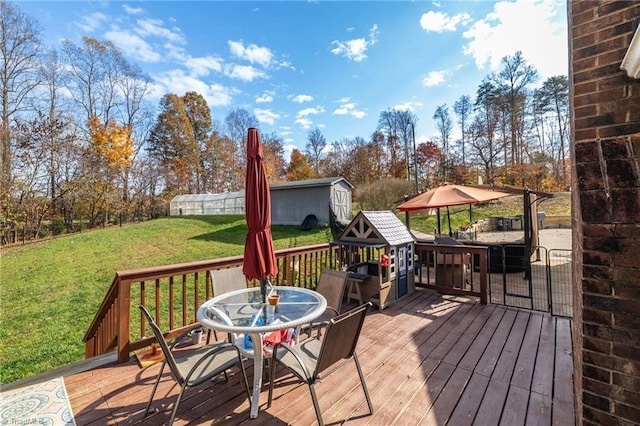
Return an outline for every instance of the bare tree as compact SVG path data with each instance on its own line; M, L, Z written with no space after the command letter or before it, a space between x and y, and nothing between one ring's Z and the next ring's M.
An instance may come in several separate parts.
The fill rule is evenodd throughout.
M498 105L498 89L486 78L477 89L476 98L474 104L477 114L476 118L472 124L472 130L470 133L473 138L471 142L472 147L477 155L482 159L485 166L485 176L489 183L493 183L493 171L494 163L497 157L496 136L496 129L500 115Z
M433 117L436 122L436 126L440 134L440 138L442 150L442 159L440 172L442 177L442 182L446 182L447 178L447 174L446 170L450 152L449 149L450 137L452 129L452 121L450 117L447 105L444 104L437 107Z
M40 83L38 70L39 68L38 53L41 44L40 37L40 28L33 20L23 14L15 4L0 0L0 49L1 53L0 72L0 116L1 120L0 137L0 193L7 191L11 179L12 169L11 136L10 120L16 113L29 107L27 99L30 94Z
M322 158L324 150L326 146L326 139L317 127L309 131L307 138L308 142L306 145L306 153L311 159L313 163L314 170L317 176L320 176L320 162Z
M564 187L569 184L565 164L568 157L567 152L568 135L569 99L568 81L566 76L554 76L547 79L540 88L534 92L534 120L539 130L538 135L541 142L540 151L555 159L553 170L555 179ZM548 131L549 148L545 148L545 135Z
M376 131L385 135L387 142L387 152L389 164L389 170L391 175L399 178L411 179L411 163L412 151L410 148L412 145L410 125L416 122L415 114L407 110L388 109L390 110L381 111ZM401 152L404 155L397 155Z
M250 127L258 127L258 122L257 118L246 110L241 108L237 108L230 111L225 118L225 124L229 138L234 142L235 148L232 153L232 169L234 173L233 179L230 186L235 190L241 189L243 185L244 170L246 162L246 140L247 132Z
M508 121L510 133L511 151L511 164L521 164L523 159L524 143L523 136L526 110L525 106L528 94L528 88L538 77L536 69L527 63L523 56L521 51L517 51L514 56L505 56L502 60L503 67L497 77L497 81L504 96L504 101L508 115Z
M461 131L461 141L460 141L462 160L462 165L466 167L466 138L471 119L471 116L473 108L470 97L466 95L459 98L454 104L454 110L458 118L458 123L460 127Z

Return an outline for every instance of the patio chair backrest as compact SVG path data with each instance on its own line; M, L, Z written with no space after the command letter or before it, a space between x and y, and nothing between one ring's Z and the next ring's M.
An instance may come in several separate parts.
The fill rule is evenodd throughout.
M233 291L246 288L247 284L246 278L242 270L242 266L238 266L229 268L213 270L208 271L211 282L213 295L216 296Z
M322 341L322 345L318 357L315 371L313 376L317 377L324 371L331 367L339 361L353 357L359 337L365 318L367 309L371 306L371 302L367 302L330 320Z
M169 346L162 332L147 309L143 306L139 304L139 308L146 318L158 344L162 350L165 360L177 382L182 385L185 379L180 372Z
M324 296L327 301L327 306L333 308L338 312L340 311L348 276L348 272L344 271L338 271L326 268L322 268L315 290Z

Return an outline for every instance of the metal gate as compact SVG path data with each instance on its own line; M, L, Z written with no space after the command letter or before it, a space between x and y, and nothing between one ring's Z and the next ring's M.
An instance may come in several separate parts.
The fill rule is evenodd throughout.
M489 256L489 299L491 303L548 312L554 315L572 317L572 250L553 249L549 250L541 246L535 247L528 263L527 262L524 245L519 244L490 246Z

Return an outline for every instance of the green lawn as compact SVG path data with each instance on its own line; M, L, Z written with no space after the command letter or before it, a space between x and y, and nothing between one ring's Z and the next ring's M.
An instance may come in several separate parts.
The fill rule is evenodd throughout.
M7 383L83 359L84 351L83 337L114 277L116 271L238 255L242 255L246 230L245 216L186 216L164 218L138 224L87 232L4 250L0 267L0 383ZM276 249L330 242L332 238L328 228L303 233L297 226L273 226L272 231Z

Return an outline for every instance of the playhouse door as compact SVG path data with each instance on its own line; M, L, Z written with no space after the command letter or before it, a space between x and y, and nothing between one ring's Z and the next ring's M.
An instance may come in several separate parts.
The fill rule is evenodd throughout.
M398 282L397 297L400 298L408 293L407 274L407 247L403 246L398 248Z

